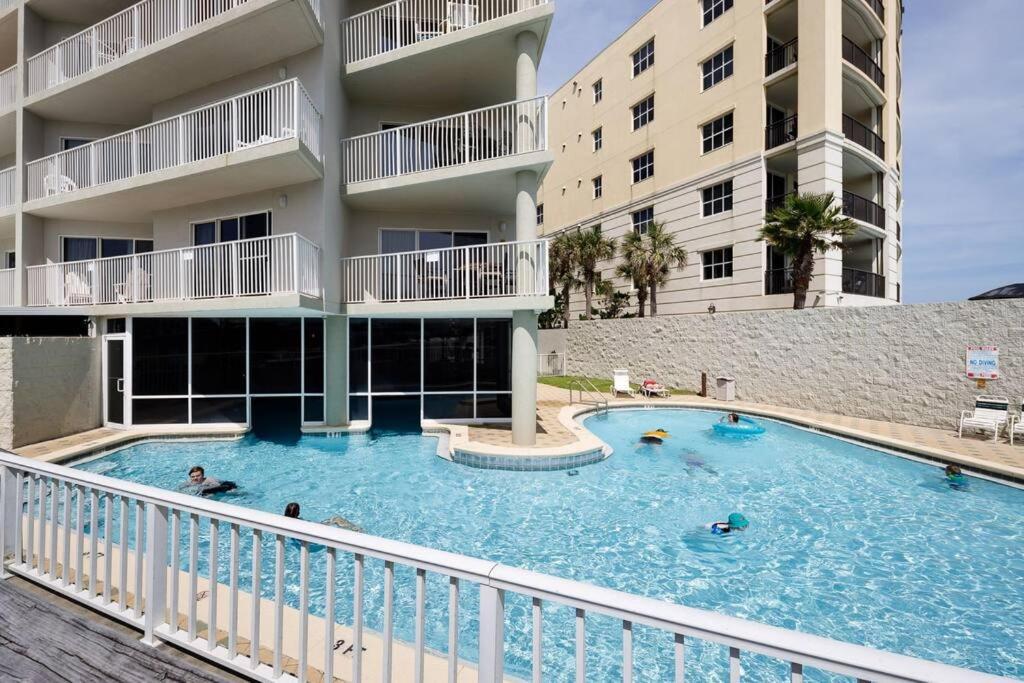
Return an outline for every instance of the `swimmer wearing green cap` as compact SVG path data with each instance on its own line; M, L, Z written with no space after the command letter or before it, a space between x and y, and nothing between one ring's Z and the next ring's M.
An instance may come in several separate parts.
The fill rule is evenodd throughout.
M749 525L749 520L741 513L735 512L728 515L728 521L724 522L716 522L710 525L712 535L722 535L730 533L734 531L741 531L746 529Z

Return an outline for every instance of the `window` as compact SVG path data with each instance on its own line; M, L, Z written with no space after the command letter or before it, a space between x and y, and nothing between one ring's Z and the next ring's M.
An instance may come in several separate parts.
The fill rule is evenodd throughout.
M599 79L592 84L593 95L593 100L594 104L600 103L603 98L603 79Z
M13 251L4 251L4 263L3 267L6 269L11 269L16 267L16 253Z
M654 120L654 94L643 100L632 107L632 122L634 131L646 125Z
M537 204L536 215L536 221L538 226L543 225L544 223L544 203Z
M60 147L61 151L66 151L84 146L94 141L94 139L90 138L60 137Z
M706 26L721 16L725 12L733 7L733 0L702 0L703 8L703 25Z
M654 221L654 207L647 207L631 213L633 231L641 235L645 235Z
M703 189L702 192L702 200L703 216L706 217L732 210L733 198L733 181L731 180Z
M653 38L642 47L632 54L633 72L634 78L645 71L653 65L655 56L654 48L655 44Z
M601 150L603 146L603 128L599 127L592 132L593 144L593 151L597 152Z
M598 199L602 197L603 191L603 176L598 176L592 179L593 193L593 198Z
M707 251L702 253L702 280L714 280L732 277L733 271L733 247L726 247L724 248Z
M733 47L729 46L722 51L707 60L702 64L703 80L703 88L705 91L733 74Z
M733 141L733 113L731 112L702 126L703 153L707 153L732 143Z
M654 150L651 150L631 160L632 170L632 182L637 183L641 182L653 176L654 172Z
M227 217L192 224L193 238L193 245L198 246L269 236L272 232L272 213L267 211L241 216Z
M61 236L61 257L63 262L68 262L152 252L153 248L153 240L147 239L92 237L67 237Z

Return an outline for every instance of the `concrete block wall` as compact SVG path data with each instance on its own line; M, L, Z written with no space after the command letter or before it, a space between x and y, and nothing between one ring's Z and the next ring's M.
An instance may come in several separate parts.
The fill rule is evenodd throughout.
M1018 405L1024 394L1024 299L879 307L790 310L674 316L642 319L571 322L567 341L569 374L609 378L615 368L627 367L634 382L652 375L675 387L699 389L701 372L707 372L711 389L718 374L736 377L738 399L939 428L955 427L961 410L970 407L978 393L1005 395ZM965 374L967 345L998 345L1002 378L980 390Z

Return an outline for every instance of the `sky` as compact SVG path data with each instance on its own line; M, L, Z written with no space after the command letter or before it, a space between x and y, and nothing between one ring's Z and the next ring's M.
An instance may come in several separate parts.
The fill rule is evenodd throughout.
M904 190L903 241L903 298L908 303L961 300L1001 285L1024 281L1024 51L1019 50L1024 24L1024 0L903 0L906 7L902 53L903 77ZM556 16L541 64L540 88L548 94L561 85L656 2L652 0L556 0Z

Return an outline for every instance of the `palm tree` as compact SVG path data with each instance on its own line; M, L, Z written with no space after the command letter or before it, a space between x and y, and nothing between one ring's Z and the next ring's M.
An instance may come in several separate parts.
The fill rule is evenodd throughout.
M650 291L650 312L652 317L657 316L657 288L667 283L672 267L683 268L687 265L688 255L686 249L676 244L674 236L666 230L664 222L657 222L648 227L646 238L647 268L647 281Z
M592 301L596 282L599 276L598 266L601 262L609 260L614 257L616 246L614 240L607 239L602 235L600 226L594 226L587 230L578 229L573 238L575 246L575 259L585 297L585 319L593 320Z
M646 246L642 235L634 231L627 234L623 239L621 249L622 260L616 268L616 275L632 282L637 291L638 317L645 318L645 306L648 296L648 280Z
M582 284L577 276L575 234L568 232L563 232L550 241L549 248L549 276L551 288L559 291L562 308L562 328L567 328L569 324L570 293L573 289L578 287Z
M788 195L785 203L768 214L759 236L776 250L791 257L794 300L793 309L804 309L806 302L806 295L813 277L814 259L817 254L824 254L838 246L836 242L843 237L852 234L856 229L856 223L842 215L842 208L833 193L819 194Z

